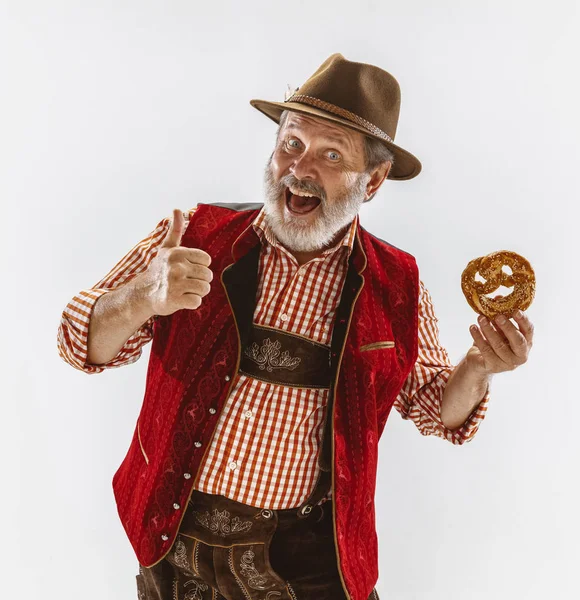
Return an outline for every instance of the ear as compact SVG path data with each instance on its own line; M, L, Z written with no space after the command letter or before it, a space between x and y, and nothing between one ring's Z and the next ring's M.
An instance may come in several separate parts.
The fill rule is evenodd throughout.
M370 200L372 196L374 196L388 175L392 165L393 164L389 161L382 163L376 167L372 174L367 185L365 195L365 201Z

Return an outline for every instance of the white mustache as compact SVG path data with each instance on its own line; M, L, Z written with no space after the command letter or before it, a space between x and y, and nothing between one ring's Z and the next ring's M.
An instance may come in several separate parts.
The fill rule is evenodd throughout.
M280 184L283 186L281 191L285 191L285 188L289 188L291 187L300 192L303 192L315 195L324 201L325 200L325 196L324 192L317 188L313 188L308 186L306 187L296 182L299 181L295 179L291 181L289 180L281 180Z

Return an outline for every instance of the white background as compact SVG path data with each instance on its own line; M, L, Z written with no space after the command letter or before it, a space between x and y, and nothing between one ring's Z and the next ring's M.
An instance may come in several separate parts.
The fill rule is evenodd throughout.
M443 342L456 364L472 344L468 328L476 319L460 290L460 274L470 259L505 248L529 258L537 275L537 296L528 313L535 325L535 345L526 366L494 377L489 413L474 441L461 447L421 434L393 411L381 442L376 506L380 553L379 593L383 600L568 599L579 593L574 574L579 563L578 392L572 381L578 370L577 281L579 91L577 58L580 54L578 4L571 1L407 2L158 2L146 1L50 2L16 0L0 2L0 196L2 204L2 309L1 562L3 598L135 599L136 558L118 519L110 482L128 447L143 396L148 351L132 366L89 377L65 364L56 353L56 333L62 309L75 293L96 283L116 261L175 207L187 209L199 201L262 202L262 172L273 145L276 125L248 104L251 98L283 100L287 85L300 86L332 52L352 60L376 64L394 74L402 87L402 107L396 141L422 159L423 173L412 181L387 183L360 215L365 228L416 256L422 278L433 297Z

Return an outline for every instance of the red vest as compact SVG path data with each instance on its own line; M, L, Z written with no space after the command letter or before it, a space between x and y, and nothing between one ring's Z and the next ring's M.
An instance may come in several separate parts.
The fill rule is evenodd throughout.
M260 241L251 224L262 205L236 205L200 204L183 236L182 246L204 249L212 258L211 268L214 274L211 290L197 310L182 309L169 316L156 317L143 404L127 454L112 480L119 516L140 563L148 567L162 560L172 547L195 483L201 474L200 465L210 446L222 407L233 387L240 359L240 328L252 320L256 289ZM379 440L394 402L418 355L418 271L414 257L371 235L359 225L333 330L331 349L337 375L330 390L324 436L319 458L320 470L331 471L335 532L339 570L345 591L352 600L367 600L378 578L378 552L374 502Z

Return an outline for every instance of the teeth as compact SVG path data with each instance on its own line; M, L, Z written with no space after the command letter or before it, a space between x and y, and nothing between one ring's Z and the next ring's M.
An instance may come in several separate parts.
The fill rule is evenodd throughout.
M292 194L305 197L313 197L316 195L304 192L296 191L290 187L291 188L289 188Z

